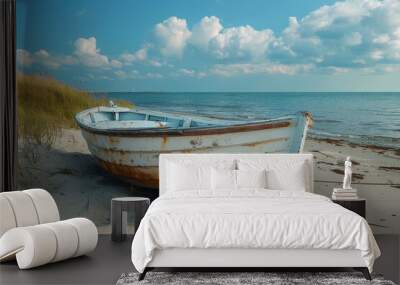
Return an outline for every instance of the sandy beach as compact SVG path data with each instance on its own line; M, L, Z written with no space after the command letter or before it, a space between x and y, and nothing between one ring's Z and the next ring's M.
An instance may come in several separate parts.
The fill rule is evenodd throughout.
M367 199L367 219L375 233L400 233L400 151L387 149L379 147L358 145L339 140L321 139L307 139L304 151L313 153L315 161L314 174L315 184L314 189L316 193L330 197L334 187L341 187L343 176L343 164L346 156L351 156L353 164L353 188L357 188L359 197Z
M63 219L79 216L89 217L99 226L100 233L110 233L110 201L112 197L129 196L146 196L154 199L158 193L136 188L102 170L90 154L86 144L79 130L73 129L64 129L51 148L37 147L36 151L38 155L35 163L28 163L24 157L20 156L20 173L25 174L18 177L18 184L21 189L26 188L28 185L46 189L51 192L58 205ZM353 187L358 189L359 196L367 199L367 219L375 233L400 233L400 150L392 150L379 147L358 145L339 140L308 138L305 147L305 152L310 152L314 154L315 160L314 176L316 193L330 197L333 188L340 186L343 176L343 162L346 156L351 156L353 161Z

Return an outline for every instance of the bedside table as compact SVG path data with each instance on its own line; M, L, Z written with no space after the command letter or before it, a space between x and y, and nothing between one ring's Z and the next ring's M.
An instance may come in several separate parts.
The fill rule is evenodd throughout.
M343 207L356 213L364 218L366 218L366 199L360 199L348 200L344 200L332 199L333 202L342 206Z
M128 212L131 211L134 213L134 226L136 231L150 204L150 199L143 197L121 197L117 198L113 198L111 201L111 217L112 231L111 240L117 242L125 240L127 236L128 216Z

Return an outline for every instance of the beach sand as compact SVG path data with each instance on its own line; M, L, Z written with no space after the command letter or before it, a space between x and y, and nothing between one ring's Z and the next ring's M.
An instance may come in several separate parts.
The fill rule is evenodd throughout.
M367 219L374 233L400 233L400 150L392 150L379 147L358 145L339 140L321 139L310 139L306 140L305 151L313 154L315 162L314 169L314 189L315 193L330 197L332 192L333 188L342 186L344 163L346 156L351 156L353 164L353 180L352 187L357 189L359 197L367 199Z
M19 188L43 188L49 190L58 204L62 219L80 216L87 217L92 220L98 225L100 233L110 233L110 203L112 197L131 196L146 196L152 199L156 197L157 193L134 187L102 170L96 163L94 158L90 154L86 144L79 130L73 129L64 129L51 148L37 147L35 151L39 154L35 163L28 163L22 154L19 158L21 173L18 178ZM305 152L310 152L314 154L315 158L314 177L315 181L314 192L323 195L330 197L333 187L340 187L343 176L343 164L346 156L351 156L353 163L353 187L358 189L359 196L367 199L367 219L375 233L400 233L400 150L392 150L378 147L358 145L337 140L308 138L305 147ZM395 187L386 184L397 184Z

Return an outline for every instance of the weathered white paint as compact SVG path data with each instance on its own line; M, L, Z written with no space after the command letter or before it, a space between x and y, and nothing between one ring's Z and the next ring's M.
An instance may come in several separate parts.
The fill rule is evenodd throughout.
M257 130L246 130L239 132L221 132L217 134L207 134L207 129L212 129L219 126L214 124L221 123L220 127L237 125L237 122L209 119L201 120L196 116L196 120L201 124L209 124L209 126L198 128L171 128L171 130L202 130L199 135L169 134L165 127L157 128L165 131L162 135L158 134L142 136L136 131L139 129L132 128L133 134L129 134L125 126L131 122L127 121L112 121L108 126L110 131L105 130L104 126L108 123L107 118L111 120L116 117L104 115L104 111L100 111L100 115L94 117L105 119L101 123L101 128L95 130L94 126L99 125L97 121L94 125L89 115L94 113L92 108L77 115L77 122L81 125L83 135L90 151L101 163L103 167L117 175L128 176L134 176L136 180L141 176L150 175L157 176L152 178L158 179L158 157L160 153L271 153L292 153L301 152L308 126L310 122L308 115L300 114L279 119L253 122L248 122L246 125L274 122L288 123L286 127L272 128ZM169 116L169 114L157 112L157 116ZM145 174L137 173L141 168L147 171ZM174 117L188 121L186 117ZM123 133L118 134L118 130L123 130ZM108 113L113 108L107 108ZM119 122L122 127L117 127ZM144 122L149 118L146 116ZM243 125L244 121L239 123Z

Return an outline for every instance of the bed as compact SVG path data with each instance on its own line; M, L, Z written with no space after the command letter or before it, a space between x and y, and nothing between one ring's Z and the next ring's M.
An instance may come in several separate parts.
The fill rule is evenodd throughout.
M361 270L366 278L370 280L374 261L381 254L366 219L332 202L329 198L313 193L313 158L311 154L161 154L159 159L160 195L152 204L140 224L132 244L132 261L136 269L141 273L138 279L143 279L147 271L154 268L189 267L234 267L240 270L257 267L350 267Z

